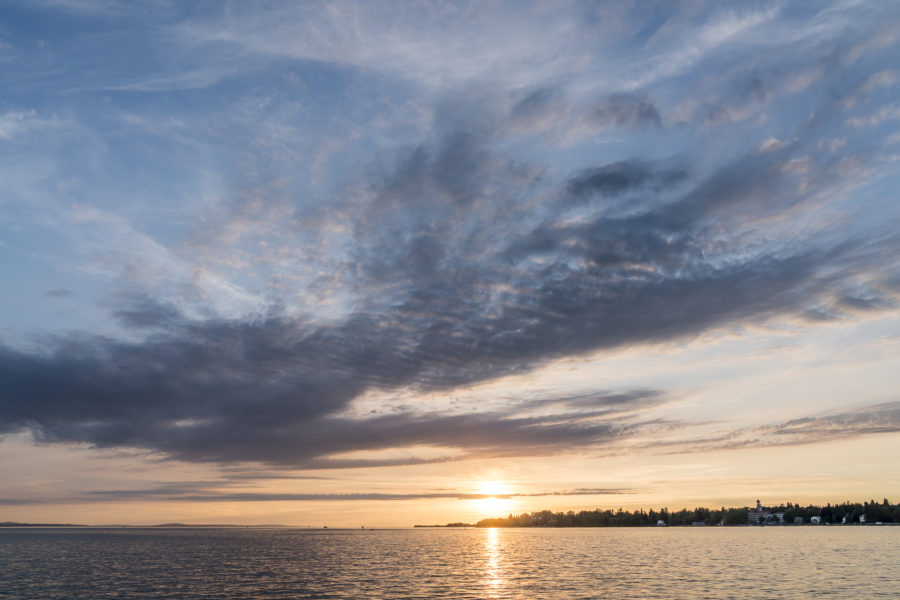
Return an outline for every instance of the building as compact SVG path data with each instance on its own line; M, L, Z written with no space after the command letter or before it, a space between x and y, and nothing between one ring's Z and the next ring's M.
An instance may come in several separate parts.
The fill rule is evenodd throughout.
M798 516L794 518L793 523L796 524L803 524L804 522L804 518L800 516Z
M811 524L818 525L822 524L822 520L821 516L812 516L810 519Z
M771 513L763 510L759 501L757 499L756 508L748 511L748 524L763 524L772 521L774 517Z

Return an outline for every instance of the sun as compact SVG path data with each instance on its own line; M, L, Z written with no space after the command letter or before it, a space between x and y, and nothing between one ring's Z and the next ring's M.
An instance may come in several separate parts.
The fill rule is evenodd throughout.
M515 503L513 499L509 497L512 492L511 486L502 482L494 481L483 481L478 483L476 488L475 493L482 497L471 500L474 511L485 517L497 517L504 516L513 508Z

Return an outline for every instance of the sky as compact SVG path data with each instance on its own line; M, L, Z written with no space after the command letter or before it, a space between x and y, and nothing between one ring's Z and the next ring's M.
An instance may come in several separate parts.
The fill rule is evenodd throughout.
M900 4L879 1L795 2L116 2L112 0L4 0L0 13L0 521L149 524L166 522L368 527L467 521L541 509L648 508L900 499L900 201Z

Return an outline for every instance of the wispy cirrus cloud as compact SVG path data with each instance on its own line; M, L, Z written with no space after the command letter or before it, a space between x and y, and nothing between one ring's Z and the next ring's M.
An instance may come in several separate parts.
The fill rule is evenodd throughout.
M897 209L883 201L878 216L855 193L890 181L891 167L870 127L893 116L892 100L877 94L891 84L893 42L869 43L881 13L848 30L848 11L812 9L808 24L772 4L760 11L680 13L664 5L645 17L623 5L549 11L537 4L506 13L503 5L428 7L420 11L341 3L290 7L216 9L163 19L140 31L152 58L125 70L115 61L84 75L90 84L77 88L49 65L32 77L16 76L20 104L56 102L45 88L70 90L71 111L93 142L82 154L61 143L51 161L40 143L31 150L53 164L40 183L41 231L58 262L74 247L84 258L79 270L110 284L103 334L57 331L29 347L5 342L0 351L0 434L31 430L39 442L139 448L186 461L322 468L414 464L471 457L530 456L610 446L655 427L651 414L668 392L602 390L583 397L543 397L547 414L409 409L394 415L345 416L365 393L416 395L460 390L600 351L622 351L778 319L822 324L843 316L881 315L897 307ZM15 139L52 124L52 110L16 109L0 116L0 137ZM350 457L346 455L425 445L451 449L446 456ZM635 59L610 65L600 30ZM212 184L189 168L197 161L217 170ZM189 48L201 65L182 66L176 59ZM146 127L158 114L170 117L168 130ZM203 184L167 187L167 180L194 177ZM21 158L10 153L2 166L15 172ZM120 111L100 111L109 93ZM783 435L796 440L813 433L802 428ZM105 40L86 35L82 49ZM603 139L612 129L625 140Z
M830 299L861 274L876 282L895 274L891 263L876 260L897 242L894 236L865 240L824 230L776 241L771 225L804 205L793 174L783 168L796 148L750 153L706 178L685 184L685 175L665 164L615 163L576 173L552 197L543 221L486 219L504 205L504 184L521 177L511 164L493 163L487 146L469 133L452 132L405 158L374 189L372 218L358 228L354 286L369 299L368 308L330 324L275 315L254 320L189 320L176 307L148 299L116 310L122 324L134 328L156 327L159 332L138 343L83 336L61 340L40 356L7 348L0 358L5 432L31 428L41 441L78 441L102 447L127 446L151 449L185 460L228 462L248 460L308 467L409 464L414 458L367 461L327 459L335 453L432 443L489 456L527 454L608 443L623 433L622 424L569 422L559 418L519 419L506 415L407 415L350 420L333 417L367 389L444 390L527 371L548 360L598 349L657 342L745 321L796 315ZM633 215L592 211L613 196L667 186L686 189ZM866 307L890 309L894 291L875 282L871 287L881 301ZM585 214L574 221L563 211L575 197ZM863 299L843 295L842 304L858 308Z
M89 492L85 495L54 499L38 498L0 498L0 505L40 504L45 502L74 504L104 501L134 501L161 500L175 502L320 502L376 501L381 502L449 499L454 500L476 500L526 498L556 496L612 496L632 493L628 488L584 488L556 491L503 494L488 494L442 491L411 493L367 492L333 493L291 493L212 491L206 485L183 485L171 485L150 489L122 490L106 490ZM203 493L190 493L191 489ZM175 487L186 491L176 492Z
M632 490L615 488L583 488L569 490L527 493L495 494L452 492L390 493L382 492L320 493L225 492L210 492L199 494L173 495L164 491L152 490L118 490L100 491L92 493L93 498L107 500L140 499L157 498L171 501L194 502L244 502L293 501L297 502L312 501L399 501L449 499L464 500L506 499L528 497L561 496L605 496L627 494Z
M667 453L687 453L755 448L791 446L824 443L873 435L900 433L900 402L887 402L855 407L848 410L832 412L752 427L744 427L722 430L707 436L684 439L663 440L647 443L645 447Z

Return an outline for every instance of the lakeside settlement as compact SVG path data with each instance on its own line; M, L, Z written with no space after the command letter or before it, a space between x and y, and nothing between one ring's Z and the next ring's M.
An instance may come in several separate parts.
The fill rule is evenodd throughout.
M654 526L820 525L900 525L900 504L891 502L886 498L881 502L876 501L829 503L824 506L809 505L804 507L790 502L774 506L764 506L757 499L755 507L726 508L714 509L702 507L671 512L666 508L645 511L641 509L633 512L622 510L601 510L557 512L546 510L498 518L483 519L474 524L460 523L450 523L444 527L629 527Z

